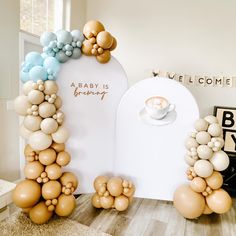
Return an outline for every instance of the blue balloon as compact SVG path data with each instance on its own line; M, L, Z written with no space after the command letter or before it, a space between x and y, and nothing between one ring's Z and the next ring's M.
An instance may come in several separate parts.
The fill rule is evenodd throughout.
M84 37L83 33L79 30L73 30L72 32L71 30L71 34L73 38L73 40L74 42L79 41L83 42L85 38Z
M77 48L74 48L73 52L71 56L71 58L76 59L78 59L81 55L81 49Z
M58 60L56 58L52 57L49 57L45 59L43 64L43 68L44 67L46 71L52 71L52 73L58 73L60 69L60 64ZM49 74L51 74L50 72Z
M44 53L41 54L41 56L44 60L48 57L50 56L48 54L44 52Z
M69 60L69 57L66 55L65 54L63 51L58 51L60 52L56 53L56 56L55 56L58 61L62 63L63 63Z
M35 66L41 66L43 63L43 59L40 54L41 53L35 52L31 52L27 54L25 58L25 61Z
M41 45L45 47L46 46L48 46L51 41L56 40L56 35L54 33L50 32L45 32L41 35L40 40Z
M56 32L57 40L59 43L68 44L70 44L72 41L72 37L71 33L65 30L60 30Z
M21 71L20 76L21 81L24 83L28 81L29 79L29 73L27 72Z
M34 66L29 72L29 76L30 80L34 80L32 81L37 82L39 80L46 80L47 78L47 73L45 69L43 68L45 67L39 66Z

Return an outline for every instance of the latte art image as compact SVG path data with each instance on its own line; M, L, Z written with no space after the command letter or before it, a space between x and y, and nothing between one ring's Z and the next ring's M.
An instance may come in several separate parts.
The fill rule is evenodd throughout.
M157 109L161 109L165 108L169 105L168 101L165 98L161 97L152 97L148 99L146 103L147 106L151 108Z

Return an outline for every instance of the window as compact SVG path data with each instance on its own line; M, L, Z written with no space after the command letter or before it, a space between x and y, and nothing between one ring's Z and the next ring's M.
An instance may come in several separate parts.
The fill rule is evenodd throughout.
M37 35L41 35L43 32L48 31L55 31L61 28L62 28L63 5L63 0L20 0L20 26L21 30Z

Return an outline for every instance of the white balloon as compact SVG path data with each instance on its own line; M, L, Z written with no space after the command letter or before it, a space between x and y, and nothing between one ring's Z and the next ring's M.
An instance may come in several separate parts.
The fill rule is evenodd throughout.
M69 137L69 133L67 129L63 126L60 126L56 132L52 134L53 141L57 143L65 143Z
M14 101L14 106L15 110L18 115L26 116L27 115L27 111L30 107L31 109L32 104L28 101L28 97L24 95L21 95L17 97Z
M229 163L229 158L227 154L223 151L217 151L219 152L215 152L211 158L209 159L212 164L214 168L214 170L218 171L222 171L226 169L228 167Z
M46 134L41 131L38 131L34 132L30 135L29 140L29 145L35 150L40 150L38 151L46 149L50 146L52 142L52 138L51 136Z
M20 132L20 136L25 139L29 139L29 138L32 133L32 131L31 131L26 128L25 127L23 124L21 124L19 132Z

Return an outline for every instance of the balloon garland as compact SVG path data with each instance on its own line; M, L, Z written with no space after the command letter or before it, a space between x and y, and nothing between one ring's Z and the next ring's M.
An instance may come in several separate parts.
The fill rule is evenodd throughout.
M110 57L110 50L115 48L116 41L108 32L104 31L104 27L99 21L89 21L84 28L84 35L78 30L74 30L70 32L64 30L60 30L55 33L45 31L39 39L43 47L43 53L31 52L27 54L21 68L20 78L23 83L22 90L22 94L15 99L14 104L16 114L25 117L20 127L20 134L28 143L25 147L24 152L26 163L24 170L26 179L20 182L16 187L13 193L13 201L18 207L22 208L25 213L29 214L30 219L35 223L40 224L47 222L52 216L54 211L58 216L66 216L70 215L75 207L75 199L72 194L76 189L78 185L77 177L71 172L63 172L62 167L68 165L71 159L70 155L65 149L65 143L69 137L69 133L67 129L64 125L64 114L60 109L62 105L62 100L57 94L58 90L58 86L55 81L61 65L70 59L78 59L82 53L89 55L87 46L88 44L84 38L89 39L89 46L95 49L91 51L91 55L97 55L98 62L105 63L109 61ZM96 48L97 54L95 52Z
M134 184L130 181L128 181L119 177L113 177L109 179L107 176L98 176L94 181L94 188L96 191L92 198L92 205L96 208L103 208L105 209L114 208L119 211L125 211L128 207L129 205L132 201L133 196L135 192L135 188Z
M220 214L227 212L232 207L232 200L228 193L223 189L221 188L223 184L223 178L220 172L226 169L229 164L229 157L222 149L224 145L223 134L222 128L218 122L217 118L211 115L201 119L197 120L194 126L196 131L192 132L186 141L185 146L187 150L187 154L185 158L186 163L189 165L186 172L188 180L191 180L190 185L184 184L177 188L174 194L174 206L185 218L192 219L196 218L203 214L210 214L214 212Z

